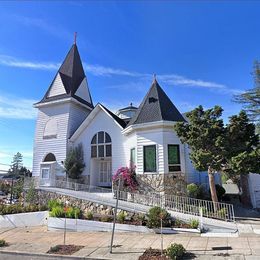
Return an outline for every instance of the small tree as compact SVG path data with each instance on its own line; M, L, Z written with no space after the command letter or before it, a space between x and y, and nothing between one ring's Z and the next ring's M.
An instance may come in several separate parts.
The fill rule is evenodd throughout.
M225 131L222 118L220 119L223 111L221 107L217 106L211 109L205 110L200 105L199 107L186 114L188 121L187 123L183 122L177 122L174 127L174 129L182 142L188 144L191 150L190 157L196 169L200 171L207 171L208 173L210 190L213 203L218 201L215 185L214 173L221 170L222 165L224 161L226 148L225 135Z
M70 149L65 160L64 165L66 172L69 178L74 179L79 179L85 167L84 160L84 156L82 146L80 143L79 145L75 147Z
M10 174L14 175L18 175L21 168L22 168L23 164L23 157L21 153L17 152L13 157L13 161L11 163L11 169L9 171Z
M35 188L34 182L32 180L29 187L29 188L25 196L25 202L30 203L28 204L33 204L33 203L37 202L38 197L37 196L37 192Z

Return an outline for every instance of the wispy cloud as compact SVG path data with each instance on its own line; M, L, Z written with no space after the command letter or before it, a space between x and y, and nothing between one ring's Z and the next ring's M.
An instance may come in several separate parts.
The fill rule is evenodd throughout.
M63 39L71 39L73 34L67 30L57 24L53 25L49 23L45 20L40 18L31 17L27 17L19 15L11 15L11 18L17 22L26 26L30 27L34 27L46 32L47 33L52 35Z
M24 119L34 119L36 116L36 111L33 107L33 105L36 101L34 100L21 98L19 97L10 97L12 96L7 97L0 94L0 118Z
M36 62L20 60L15 58L11 56L5 55L0 55L0 64L3 65L11 67L25 68L27 69L46 70L57 70L60 64L58 63L48 63Z
M211 81L207 81L200 79L192 79L188 77L176 74L160 74L156 76L161 82L171 86L194 87L212 90L216 91L223 94L238 94L244 92L238 89L230 88L224 84L218 83ZM118 68L109 67L96 64L95 65L83 63L86 72L91 74L95 76L101 76L105 77L112 76L118 76L129 77L134 78L140 81L130 84L122 84L113 86L109 86L109 88L118 88L122 89L127 88L133 88L142 89L142 84L151 79L153 74L129 71L124 69ZM42 70L56 70L60 67L60 63L50 62L40 62L30 61L18 59L14 57L0 54L0 65L29 69Z

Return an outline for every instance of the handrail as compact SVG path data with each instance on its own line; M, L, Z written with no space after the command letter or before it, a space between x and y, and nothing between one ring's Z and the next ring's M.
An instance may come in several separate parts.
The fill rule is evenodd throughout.
M165 208L165 209L196 216L200 216L202 210L203 216L209 218L219 219L221 220L235 222L235 219L233 205L231 204L219 202L213 202L208 200L204 200L181 196L175 195L168 195L166 194L162 195L158 193L151 193L148 195L142 194L135 192L123 191L119 191L119 199L126 202L131 203L149 206L159 206ZM107 188L73 182L68 182L59 180L55 180L54 187L58 188L74 190L78 191L82 191L90 193L98 193L97 195L104 201L111 201L111 198L116 197L116 194L108 198L105 194L112 193L114 192L111 188Z

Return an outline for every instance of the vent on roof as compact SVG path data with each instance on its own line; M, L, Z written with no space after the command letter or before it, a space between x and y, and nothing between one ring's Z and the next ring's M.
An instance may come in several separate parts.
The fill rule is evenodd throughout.
M149 103L154 103L158 101L159 100L153 97L150 97L149 99Z

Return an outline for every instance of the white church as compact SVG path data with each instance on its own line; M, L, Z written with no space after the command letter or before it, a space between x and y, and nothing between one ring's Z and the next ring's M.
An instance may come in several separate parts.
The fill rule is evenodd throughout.
M69 149L74 146L81 144L83 148L85 168L81 179L83 183L95 186L108 187L112 185L111 179L119 167L132 165L136 165L136 173L139 181L144 189L155 191L167 191L168 186L174 187L176 194L185 194L186 184L191 182L208 183L207 175L196 172L190 160L187 146L181 142L172 129L175 122L185 121L185 119L172 102L155 79L139 107L129 106L121 109L114 113L100 103L94 105L92 99L87 80L76 44L73 44L66 57L41 101L34 105L39 110L36 125L33 158L33 176L39 179L40 184L46 186L55 185L55 180L66 177L63 164Z

